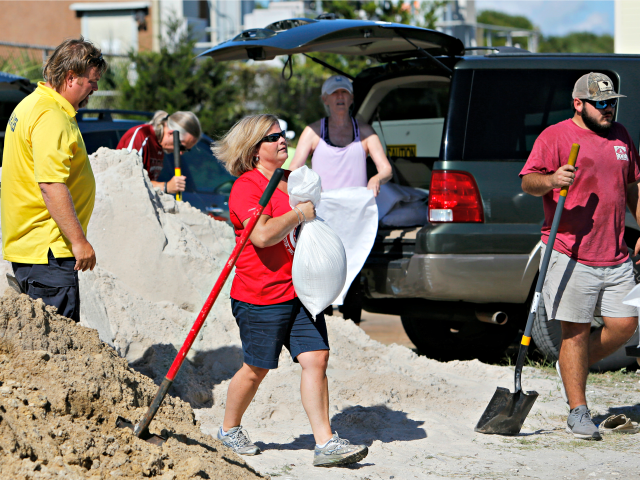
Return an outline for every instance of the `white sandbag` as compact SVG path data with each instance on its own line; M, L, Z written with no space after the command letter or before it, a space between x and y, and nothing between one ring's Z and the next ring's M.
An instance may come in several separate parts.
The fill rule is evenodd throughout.
M344 247L338 235L320 218L315 219L307 222L303 225L297 241L292 268L292 279L295 290L302 303L314 318L331 304L341 292L346 281L347 263ZM298 203L311 200L317 206L321 195L321 183L318 174L304 166L290 174L288 181L288 189L290 200L290 205L294 208Z
M364 187L347 187L322 192L321 203L316 209L317 214L327 223L340 238L345 249L347 261L347 270L346 281L342 291L333 302L334 305L342 305L345 297L350 286L362 268L369 254L375 240L378 227L378 216L376 202L372 191Z

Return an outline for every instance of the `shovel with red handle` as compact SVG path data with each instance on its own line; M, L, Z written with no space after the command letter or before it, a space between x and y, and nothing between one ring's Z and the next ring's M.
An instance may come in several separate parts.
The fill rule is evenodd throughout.
M148 427L154 417L173 382L186 356L197 336L220 292L233 268L264 209L267 205L284 174L283 169L276 169L267 186L259 202L237 242L232 252L185 341L163 381L160 386L156 395L150 406L140 422L133 427L132 423L119 416L115 425L120 428L132 428L136 436L155 444L162 444L166 439L159 436L149 434Z

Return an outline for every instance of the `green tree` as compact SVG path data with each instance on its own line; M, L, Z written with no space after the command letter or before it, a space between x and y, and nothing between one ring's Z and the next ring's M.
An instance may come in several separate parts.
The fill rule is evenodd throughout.
M120 85L121 94L119 98L121 108L152 111L160 109L170 112L181 110L190 110L197 114L202 125L204 132L210 135L217 135L225 131L245 113L245 107L236 100L241 97L240 86L233 80L234 74L232 66L225 62L215 63L212 59L207 58L196 61L193 52L195 41L189 39L189 34L180 28L177 20L169 23L168 36L172 40L163 42L160 52L130 52L129 58L135 69L134 74L125 76Z
M336 0L329 1L325 0L322 4L323 10L328 13L333 13L340 18L349 19L356 19L361 18L407 24L411 23L426 28L434 29L438 17L437 13L447 2L443 0L414 2L401 0L397 1L383 0L354 1Z
M555 36L541 37L538 48L538 52L543 53L613 53L613 38L609 35L598 35L588 32L575 32L562 36ZM530 20L523 16L515 16L496 11L487 10L481 12L477 18L478 23L532 30L536 28ZM499 46L505 45L506 39L492 37L492 45ZM516 40L522 43L527 39L526 38Z
M493 25L505 27L510 27L516 29L533 30L536 28L529 19L523 16L516 15L516 16L497 11L489 10L481 11L477 18L477 22L483 24ZM491 35L491 44L494 46L504 46L506 43L506 37L500 35L497 31ZM528 37L513 37L514 43L518 43L528 48Z
M610 35L598 35L588 32L576 32L563 36L554 36L544 37L540 43L539 51L546 53L613 53L614 49L614 38Z
M523 16L516 16L497 11L489 10L483 10L477 17L477 22L487 24L499 26L511 27L529 30L533 30L535 25L527 18Z

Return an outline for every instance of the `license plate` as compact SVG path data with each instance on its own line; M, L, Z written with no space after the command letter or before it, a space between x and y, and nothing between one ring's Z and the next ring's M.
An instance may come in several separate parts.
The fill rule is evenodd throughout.
M387 157L417 157L417 147L414 143L413 145L387 145Z

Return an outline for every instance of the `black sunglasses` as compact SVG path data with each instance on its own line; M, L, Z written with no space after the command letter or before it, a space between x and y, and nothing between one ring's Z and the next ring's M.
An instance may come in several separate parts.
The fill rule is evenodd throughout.
M286 140L286 134L284 131L280 131L282 132L270 134L266 136L261 139L261 142L266 142L270 143L277 142L281 136L283 138Z
M617 98L613 98L611 99L598 101L592 100L585 100L597 109L604 109L608 106L615 108L617 104Z

